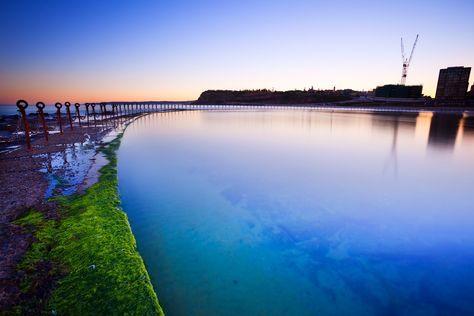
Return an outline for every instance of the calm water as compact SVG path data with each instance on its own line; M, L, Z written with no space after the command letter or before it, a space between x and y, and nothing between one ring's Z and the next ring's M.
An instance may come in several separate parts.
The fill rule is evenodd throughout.
M474 119L466 116L442 116L425 113L410 115L385 115L331 113L299 110L220 112L195 111L150 115L138 120L127 129L119 153L119 178L122 201L160 300L168 315L433 315L474 314Z

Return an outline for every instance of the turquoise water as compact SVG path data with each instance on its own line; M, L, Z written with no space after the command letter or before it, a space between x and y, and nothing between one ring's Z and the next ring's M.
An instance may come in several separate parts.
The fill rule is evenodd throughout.
M276 110L272 111L192 111L149 115L136 121L128 127L118 154L119 187L124 210L127 214L160 301L168 315L455 315L474 314L474 119L467 116L447 116L424 113L408 115L382 115L355 113L334 113L303 110Z

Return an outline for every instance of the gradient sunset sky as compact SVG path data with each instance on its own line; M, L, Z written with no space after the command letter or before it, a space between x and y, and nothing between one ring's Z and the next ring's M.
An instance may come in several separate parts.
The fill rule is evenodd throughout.
M400 36L406 40L406 50L410 50L417 32L420 36L406 84L423 84L425 94L434 95L439 69L449 66L474 66L474 1L201 1L5 1L0 4L0 103L10 104L21 98L31 102L42 101L48 102L69 100L73 102L122 100L194 100L206 89L239 89L272 88L280 90L309 88L333 89L349 88L368 91L378 85L399 82L401 73Z

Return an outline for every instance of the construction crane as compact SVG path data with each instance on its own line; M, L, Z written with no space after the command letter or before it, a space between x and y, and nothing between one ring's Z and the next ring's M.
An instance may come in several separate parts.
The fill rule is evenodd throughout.
M413 55L419 36L417 33L417 35L413 45L409 58L406 58L405 55L403 40L403 38L401 38L401 48L403 68L402 69L401 85L405 85L406 81L407 74L408 68L411 62Z

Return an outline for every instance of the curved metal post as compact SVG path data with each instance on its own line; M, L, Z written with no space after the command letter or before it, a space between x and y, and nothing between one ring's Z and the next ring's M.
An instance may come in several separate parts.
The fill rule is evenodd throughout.
M94 121L94 126L96 126L96 115L95 108L96 104L94 103L91 104L92 110Z
M105 118L105 122L106 128L108 128L107 117L106 108L106 104L105 102L101 102L100 104L102 115L102 119L104 122L104 116Z
M67 115L70 125L71 130L73 130L73 124L71 115L70 110L70 106L71 106L70 102L65 102L64 104L66 108Z
M79 103L75 103L74 105L76 110L76 115L78 119L79 123L80 128L81 126L81 118L80 111L79 107L80 109L80 105Z
M89 127L89 108L90 104L89 103L85 103L86 110L86 114L87 124Z
M30 131L29 123L28 123L26 115L26 111L25 111L28 106L28 104L26 101L22 100L18 100L16 104L22 116L22 119L25 130L25 138L28 150L31 150Z
M44 111L45 104L42 102L37 102L36 104L42 125L45 138L46 142L50 141L49 140L49 135L47 126L45 120L44 115Z
M58 123L60 130L60 134L63 134L62 122L60 108L61 110L62 104L58 102L55 104L56 110L57 108L56 114Z

